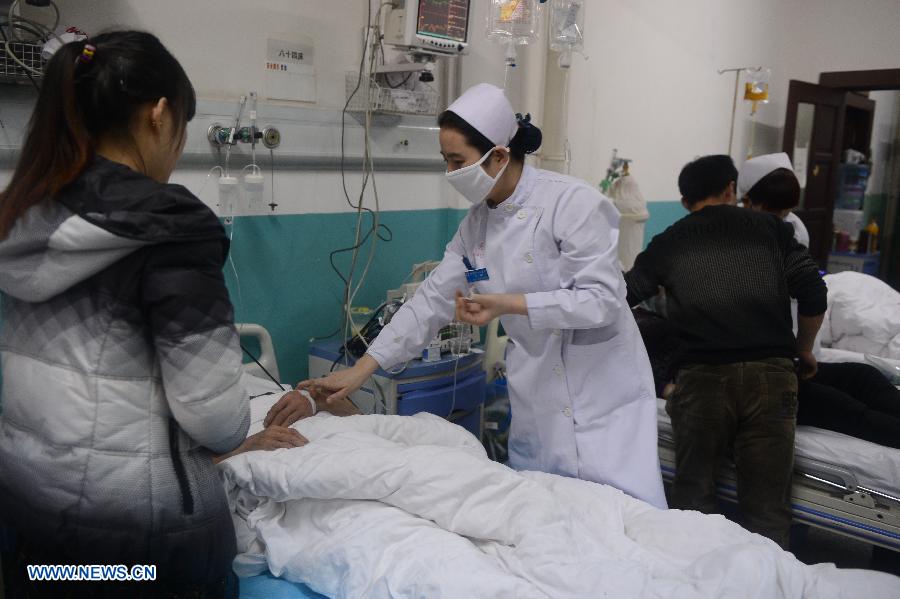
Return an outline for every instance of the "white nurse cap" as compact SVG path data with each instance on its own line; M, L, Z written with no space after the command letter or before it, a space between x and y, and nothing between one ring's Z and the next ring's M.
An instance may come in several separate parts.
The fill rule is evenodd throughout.
M474 86L465 91L460 97L449 106L447 110L455 113L497 146L507 147L518 128L518 122L511 105L501 88L486 83L482 83Z
M793 171L791 161L786 153L782 152L752 158L746 161L740 169L737 181L737 193L739 198L743 198L761 179L778 169L787 169Z

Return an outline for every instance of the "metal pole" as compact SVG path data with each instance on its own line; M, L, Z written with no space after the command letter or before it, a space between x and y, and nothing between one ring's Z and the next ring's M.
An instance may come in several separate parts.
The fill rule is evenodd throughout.
M736 113L737 100L738 96L740 79L740 70L735 70L735 83L731 121L728 151L729 157L732 153Z

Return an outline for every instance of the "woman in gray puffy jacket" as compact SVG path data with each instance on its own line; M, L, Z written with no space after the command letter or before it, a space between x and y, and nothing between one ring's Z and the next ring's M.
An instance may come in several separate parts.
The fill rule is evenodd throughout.
M236 549L229 509L212 457L242 447L249 424L248 400L240 382L241 353L222 269L229 244L218 218L187 189L167 182L184 147L187 123L195 112L195 93L182 67L153 35L137 32L113 32L63 46L49 63L15 173L0 199L0 356L2 360L2 413L0 417L0 521L16 530L21 545L17 567L28 596L237 596L231 565ZM28 583L24 571L26 564L145 564L157 566L155 584L128 582ZM268 431L270 447L298 446L304 442L297 432L277 428Z

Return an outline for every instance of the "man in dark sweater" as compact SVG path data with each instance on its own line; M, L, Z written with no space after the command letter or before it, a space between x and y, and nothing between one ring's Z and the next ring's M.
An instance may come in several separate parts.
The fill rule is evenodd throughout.
M715 475L721 462L732 458L736 466L739 506L745 528L769 537L787 549L790 520L790 497L797 402L797 368L804 379L817 371L812 347L826 308L826 287L806 249L794 241L792 227L772 215L744 210L735 206L736 169L729 156L705 156L685 166L678 179L683 204L691 213L657 236L637 258L633 269L626 276L629 304L633 306L665 289L668 316L683 342L674 393L666 407L672 419L676 449L676 473L671 507L716 513ZM798 300L798 334L792 333L790 298Z

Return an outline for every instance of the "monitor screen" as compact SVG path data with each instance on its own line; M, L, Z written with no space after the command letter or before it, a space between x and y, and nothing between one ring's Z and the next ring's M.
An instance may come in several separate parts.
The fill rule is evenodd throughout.
M450 40L463 43L467 42L467 30L470 0L418 0L418 14L417 33L421 35Z

